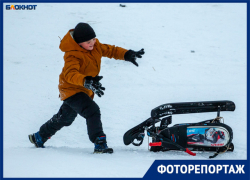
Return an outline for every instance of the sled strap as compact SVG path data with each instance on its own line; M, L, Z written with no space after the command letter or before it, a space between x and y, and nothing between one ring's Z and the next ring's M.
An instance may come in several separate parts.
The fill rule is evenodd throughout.
M170 144L175 146L180 149L180 150L185 152L189 154L190 155L194 156L197 154L192 152L188 149L183 147L175 142L172 141L168 139L165 139L168 141L163 141L163 148L165 146L166 148L167 144Z
M196 156L196 153L191 152L187 147L185 152L189 154L189 155Z
M195 156L196 156L196 153L191 152L188 148L184 148L177 144L178 143L173 142L169 142L163 141L164 144L167 144L165 143L175 145L177 147L181 150L182 150L190 155ZM162 142L152 142L154 143L149 143L149 146L162 146Z
M149 143L149 146L161 146L163 144L160 142L152 142L154 143Z

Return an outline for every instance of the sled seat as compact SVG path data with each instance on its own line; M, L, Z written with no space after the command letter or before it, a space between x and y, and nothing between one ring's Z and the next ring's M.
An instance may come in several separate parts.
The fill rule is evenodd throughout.
M219 116L220 111L234 111L235 109L235 103L232 101L227 100L224 100L220 101L208 101L192 102L188 102L172 103L164 104L159 106L155 108L151 111L151 117L154 118L160 118L166 116L177 114L181 114L198 113L217 112L218 112L217 116Z

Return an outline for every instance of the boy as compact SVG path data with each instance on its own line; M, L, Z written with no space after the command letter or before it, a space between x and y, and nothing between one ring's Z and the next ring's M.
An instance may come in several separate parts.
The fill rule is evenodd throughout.
M113 149L107 147L106 136L103 131L99 106L93 101L94 94L97 94L100 98L104 93L105 89L100 82L103 77L98 75L100 71L101 63L101 56L112 58L128 61L137 66L136 58L141 58L144 53L144 48L137 52L105 44L101 44L97 38L95 32L89 24L85 23L80 23L76 25L75 29L71 29L64 37L61 41L59 48L65 53L64 58L65 63L59 78L59 84L58 86L60 94L60 99L64 102L60 108L58 113L54 115L51 119L41 126L38 132L33 134L29 135L29 140L37 147L44 147L44 143L60 129L65 126L70 126L78 114L85 118L87 122L87 128L90 141L94 143L94 153L113 153Z

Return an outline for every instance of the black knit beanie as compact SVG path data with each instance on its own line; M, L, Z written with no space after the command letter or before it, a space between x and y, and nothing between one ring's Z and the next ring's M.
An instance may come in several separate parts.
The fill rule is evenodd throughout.
M73 37L77 43L79 43L87 41L92 39L96 37L96 35L94 31L90 25L86 23L78 23L75 28L74 30Z

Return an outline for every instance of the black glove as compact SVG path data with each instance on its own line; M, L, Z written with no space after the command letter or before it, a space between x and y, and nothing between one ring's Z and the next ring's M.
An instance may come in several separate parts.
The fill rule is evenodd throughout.
M142 50L135 52L137 51L129 50L127 51L124 56L125 61L129 61L135 65L138 66L138 64L135 60L137 59L135 58L139 58L143 57L140 55L143 55L145 53L144 50L145 49L140 49Z
M104 95L103 89L104 91L105 89L99 81L103 78L103 76L99 76L93 77L91 76L87 76L86 78L85 76L84 87L91 90L100 97L103 95Z

